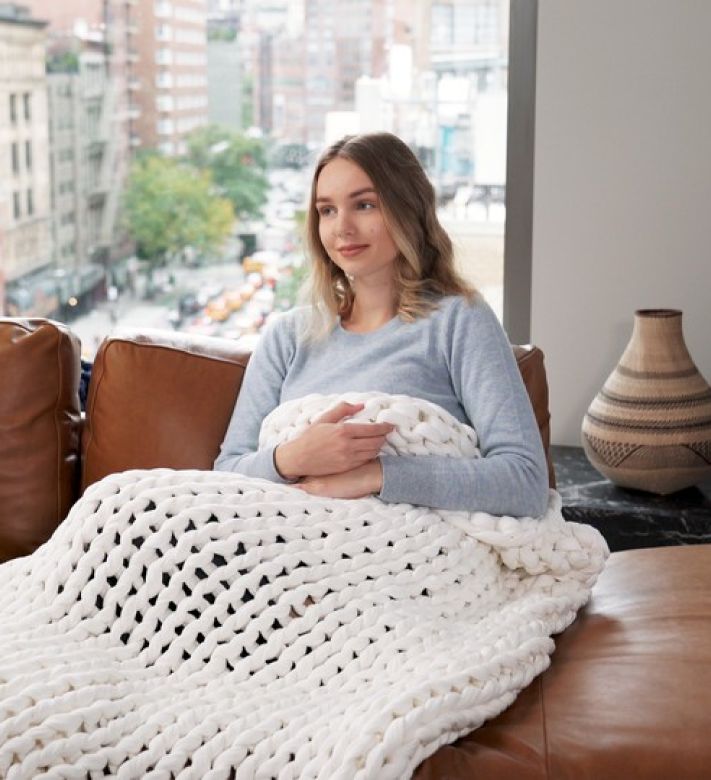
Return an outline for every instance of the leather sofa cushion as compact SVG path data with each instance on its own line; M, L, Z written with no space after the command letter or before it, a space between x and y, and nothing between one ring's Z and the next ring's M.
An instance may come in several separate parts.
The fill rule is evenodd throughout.
M131 469L167 468L182 469L211 469L229 422L249 356L233 340L197 336L150 329L124 329L105 339L96 354L88 392L85 425L82 434L82 489L109 474Z
M420 766L413 780L466 780L577 780L581 778L652 780L697 780L711 776L711 708L708 701L711 673L711 544L629 550L612 554L589 602L573 624L558 637L550 668L527 687L510 708L468 736L440 750Z
M75 499L78 485L80 414L79 391L80 369L80 343L78 337L63 325L43 319L9 319L0 319L0 495L0 562L30 553L46 540L66 515Z

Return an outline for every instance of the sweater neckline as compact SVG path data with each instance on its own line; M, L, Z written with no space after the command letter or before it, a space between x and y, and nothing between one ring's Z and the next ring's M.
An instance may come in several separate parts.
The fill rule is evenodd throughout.
M336 327L344 337L356 340L361 340L370 337L376 337L387 333L397 328L400 322L400 317L396 314L393 318L375 330L362 333L348 330L343 326L340 315L337 319Z

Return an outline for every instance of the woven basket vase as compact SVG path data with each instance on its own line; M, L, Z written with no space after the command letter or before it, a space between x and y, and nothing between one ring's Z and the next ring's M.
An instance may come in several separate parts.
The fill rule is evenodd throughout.
M681 311L668 309L650 309L636 311L632 336L616 367L590 405L582 423L582 441L588 459L599 472L619 486L665 495L692 486L711 476L711 388L697 369L688 351L683 336Z

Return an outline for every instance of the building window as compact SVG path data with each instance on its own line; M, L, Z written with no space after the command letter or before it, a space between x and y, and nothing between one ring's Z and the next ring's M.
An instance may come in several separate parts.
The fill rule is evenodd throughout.
M173 13L173 9L172 4L169 0L158 0L154 5L154 12L156 17L161 18L168 18L172 17Z
M27 215L30 216L34 214L34 204L33 191L30 187L26 192L27 198L26 197L27 209Z
M454 27L454 10L451 5L435 4L431 10L431 20L430 35L431 43L438 47L451 46Z
M11 123L16 124L17 120L17 96L14 94L10 94L9 99L9 109L10 119Z
M168 71L159 71L156 77L156 83L157 87L162 88L173 88L173 78L172 74Z
M157 26L156 31L156 39L159 41L170 41L172 38L172 30L171 25L163 23Z
M161 48L156 51L155 59L157 63L161 65L167 65L172 64L173 58L172 51L168 48Z
M15 220L19 220L21 217L21 209L20 194L17 192L13 192L13 215Z
M157 131L159 135L170 135L174 134L175 130L174 122L169 119L158 121L157 126Z
M18 175L20 171L18 142L13 142L11 146L12 170L13 174Z
M32 116L31 107L31 93L23 93L24 116L25 121L31 121Z
M31 172L33 165L32 142L28 140L25 143L25 159L26 169Z
M157 108L161 111L172 111L174 108L174 100L172 95L160 95L156 98L156 102Z

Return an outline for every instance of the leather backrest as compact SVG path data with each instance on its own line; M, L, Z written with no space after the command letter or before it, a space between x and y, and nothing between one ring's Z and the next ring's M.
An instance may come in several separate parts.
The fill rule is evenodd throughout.
M89 387L85 428L82 437L82 489L112 472L138 468L210 469L218 452L231 415L249 357L237 341L143 329L119 331L105 340L96 355ZM550 439L547 383L542 351L536 347L516 346L514 351L533 405L547 453ZM549 472L554 486L553 468L549 458Z
M42 319L0 318L0 561L28 554L46 541L68 512L76 497L78 486L80 414L79 390L80 374L80 343L78 337L62 324Z
M230 419L249 356L232 340L145 329L123 329L104 340L96 354L88 391L85 426L82 435L82 490L108 474L131 469L145 469L161 467L179 469L211 469Z

